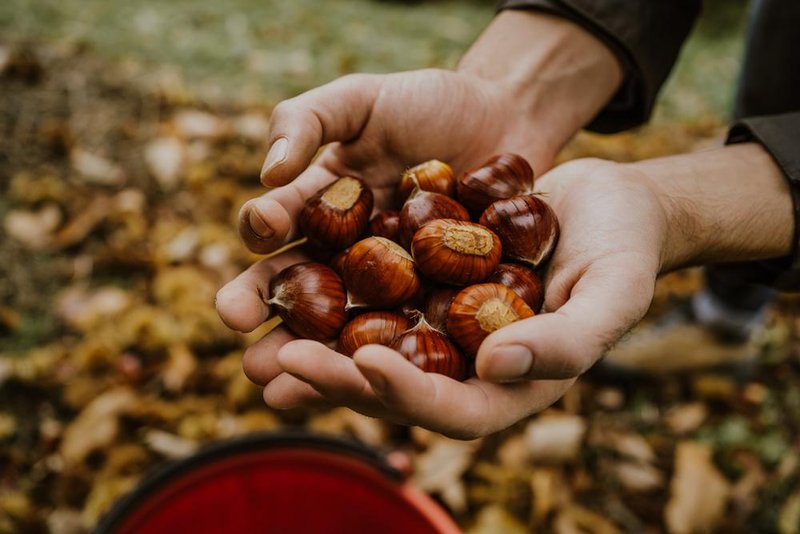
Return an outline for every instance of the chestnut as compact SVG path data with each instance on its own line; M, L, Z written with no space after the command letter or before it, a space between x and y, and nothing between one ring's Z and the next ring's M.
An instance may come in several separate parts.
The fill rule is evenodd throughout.
M407 251L394 242L382 237L373 236L362 240L353 245L347 255L344 266L344 281L355 303L371 306L389 308L396 307L413 298L421 288L421 280L416 271L414 261Z
M502 252L502 245L497 235L486 227L474 223L449 219L439 219L426 223L414 236L412 242L412 255L420 271L429 278L438 282L454 285L466 285L482 281L494 270L499 263Z
M407 169L402 175L397 187L398 205L402 205L411 194L416 187L426 191L437 193L452 197L455 191L455 177L452 168L447 164L438 160L430 160Z
M353 177L343 177L318 192L307 200L298 219L300 230L311 244L322 249L338 251L346 248L356 242L362 235L369 221L374 202L373 193L361 180Z
M400 220L398 211L384 211L378 213L370 220L367 233L371 236L383 237L392 241L399 242L399 226Z
M378 344L388 346L401 333L409 328L409 320L405 317L396 313L386 312L367 312L357 316L345 325L339 337L337 351L350 357L360 347L369 344Z
M341 277L343 277L345 261L350 249L349 248L344 250L337 253L330 258L329 262L329 266Z
M425 305L424 312L425 317L429 324L438 330L446 333L446 320L449 307L453 299L460 289L448 287L434 289L428 297Z
M490 333L516 321L534 316L533 310L515 293L510 289L497 283L485 283L467 287L458 293L450 305L446 324L448 332L469 357L474 358L482 342Z
M389 347L400 353L409 361L424 371L441 374L457 380L462 380L466 377L467 369L467 362L458 349L449 339L446 335L432 327L420 313L419 320L414 327L398 335Z
M529 163L521 156L511 153L506 153L493 157L479 167L463 174L457 182L457 198L473 215L477 216L481 213L494 201L522 194L527 194L533 192L533 171Z
M327 341L335 339L347 320L346 307L347 297L342 279L329 267L320 263L306 262L292 265L284 269L270 281L270 298L265 303L276 308L278 314L289 329L298 336L319 341Z
M521 195L492 203L481 216L480 223L495 232L499 237L503 245L503 250L506 257L526 263L535 268L547 260L553 252L559 238L559 225L555 213L545 201L534 195Z
M429 192L416 188L401 209L399 217L399 232L400 238L399 243L408 250L414 235L424 224L436 219L452 219L466 221L470 220L469 212L455 200L442 194Z
M518 264L508 263L501 263L489 277L486 281L503 285L511 289L526 302L534 312L538 313L541 309L544 298L544 293L541 278L531 269Z

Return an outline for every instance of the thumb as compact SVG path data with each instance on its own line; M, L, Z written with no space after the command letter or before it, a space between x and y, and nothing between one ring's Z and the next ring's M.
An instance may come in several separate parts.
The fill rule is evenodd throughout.
M306 169L317 152L323 145L336 141L345 142L357 137L367 123L374 103L380 89L382 77L377 75L356 74L343 77L278 104L272 112L268 154L261 170L261 181L266 186L273 187L287 184Z
M656 273L643 270L631 273L630 260L616 262L608 261L591 265L574 285L566 303L555 311L513 323L493 333L485 339L479 350L476 360L476 372L481 379L494 382L509 382L524 379L562 379L575 377L586 371L607 351L609 347L642 318L652 300Z

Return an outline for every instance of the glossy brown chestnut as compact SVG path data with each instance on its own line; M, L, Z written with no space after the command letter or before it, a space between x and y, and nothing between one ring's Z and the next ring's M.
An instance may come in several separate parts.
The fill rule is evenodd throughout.
M298 336L319 341L326 341L335 339L347 320L345 307L347 298L343 282L337 274L329 267L319 263L307 262L293 265L283 270L270 281L270 298L266 303L275 308L286 326Z
M421 315L417 325L397 336L390 346L395 350L399 352L409 361L424 371L441 374L457 380L462 380L466 377L467 363L465 359L454 344L449 340L447 336L430 326Z
M400 220L398 211L384 211L378 213L370 220L367 233L371 236L383 237L392 241L399 242L399 228Z
M432 291L428 297L425 306L424 313L425 317L429 324L438 330L446 333L446 323L448 310L452 301L460 289L449 287L441 287Z
M450 306L447 321L447 331L468 356L474 358L482 341L491 333L518 320L531 317L535 314L528 305L509 288L495 283L486 283L467 287L457 294Z
M502 240L504 256L526 263L535 268L548 259L556 246L559 235L559 225L555 213L545 201L535 195L521 195L512 198L496 201L485 210L480 219L480 223L494 231Z
M388 239L373 236L359 241L351 247L346 259L344 269L344 280L354 302L371 306L389 308L396 307L413 298L421 288L421 281L412 258L403 248Z
M298 219L300 231L314 246L327 250L342 250L356 242L362 235L369 221L374 201L372 191L361 180L351 177L343 177L319 191L307 200Z
M471 213L477 217L494 201L532 192L534 178L532 169L528 162L521 156L511 153L507 153L492 157L481 166L465 173L460 177L457 183L457 198Z
M414 235L424 224L436 219L452 219L466 221L470 220L469 212L455 200L442 194L428 192L416 188L401 209L399 219L399 232L400 238L399 243L408 250Z
M330 258L329 263L330 267L341 277L343 278L344 268L346 260L347 255L350 249L349 248L344 250L337 253Z
M412 254L420 271L429 278L438 282L453 285L466 285L482 281L496 268L501 258L502 248L499 238L490 230L478 224L450 219L437 219L426 224L415 234L412 243Z
M392 341L401 333L408 329L410 322L406 317L395 313L387 312L368 312L357 316L345 325L339 336L337 351L350 357L360 347L369 344L377 344L390 346Z
M518 264L508 263L501 263L489 277L486 282L498 283L511 289L526 302L534 312L538 313L541 309L544 298L544 292L541 278L531 269Z
M400 206L403 204L417 186L424 191L439 193L451 197L455 194L455 177L452 168L447 164L438 160L431 160L409 168L404 172L397 187L397 193Z

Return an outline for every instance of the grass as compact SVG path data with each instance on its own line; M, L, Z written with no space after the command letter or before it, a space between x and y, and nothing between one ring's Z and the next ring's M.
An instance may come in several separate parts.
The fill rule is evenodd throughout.
M189 0L123 2L119 0L6 0L0 3L0 31L14 39L30 39L61 43L83 43L105 58L137 65L144 78L156 72L177 72L195 95L210 100L273 103L350 72L391 72L426 67L451 67L494 15L494 1L444 1L410 2L366 0L338 0L330 3L311 0L230 0L226 2L197 2ZM744 1L707 1L705 15L686 46L680 62L664 91L658 119L690 119L699 116L725 116L730 106L740 57Z

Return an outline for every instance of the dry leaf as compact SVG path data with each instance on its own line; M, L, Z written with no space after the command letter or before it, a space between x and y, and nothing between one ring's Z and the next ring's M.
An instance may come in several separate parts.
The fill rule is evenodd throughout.
M344 407L340 407L314 416L308 423L309 428L318 432L340 435L352 436L365 443L378 446L385 442L386 436L384 423L380 420L363 415Z
M781 534L796 534L800 533L800 491L797 491L788 497L781 507L778 522L778 529Z
M467 530L467 534L526 534L529 530L513 515L500 505L495 504L484 507L479 511L474 525Z
M258 113L246 113L234 119L233 128L237 135L254 143L265 143L268 138L270 128L268 119L264 116Z
M86 205L53 236L51 246L57 249L61 249L72 246L81 242L103 222L107 217L112 207L112 200L105 196L97 195Z
M430 447L415 458L413 479L418 487L426 492L439 494L444 502L456 513L463 513L466 509L466 493L462 477L471 464L476 449L481 440L467 442L448 439L440 436L430 443Z
M89 531L84 527L81 513L77 510L64 508L60 508L50 512L47 518L47 527L50 534L82 534Z
M573 461L578 457L587 426L583 417L575 415L566 415L556 414L539 417L527 424L525 431L525 440L532 458L542 462L558 462Z
M687 434L695 430L701 425L708 415L708 410L706 404L701 402L696 402L672 407L665 416L664 421L669 428L673 433L678 435Z
M91 451L110 445L116 438L119 428L119 416L134 407L137 402L137 397L133 390L126 387L119 387L105 392L88 404L72 423L66 427L60 449L61 454L68 465L76 464L82 461Z
M124 184L126 180L125 174L121 167L110 160L79 147L76 147L71 150L70 155L71 164L74 170L78 172L82 179L89 184L105 186L120 186Z
M10 210L4 219L4 227L8 236L16 240L25 246L32 249L40 249L49 245L54 230L61 224L62 218L60 209L52 204L48 204L36 211Z
M101 321L106 321L113 318L130 307L132 303L131 295L123 289L109 286L92 289L80 285L67 288L58 298L56 304L56 312L59 318L71 327L83 332L88 332L96 328Z
M180 344L171 345L168 350L167 362L161 374L162 381L166 390L173 392L178 392L183 390L187 382L197 370L198 366L198 362L193 354L185 344L179 343Z
M559 534L622 534L618 527L602 516L585 508L572 504L560 512L554 523L554 533Z
M156 429L149 429L144 434L143 440L152 450L168 458L175 459L189 456L198 450L198 443L164 431Z
M639 434L628 432L605 432L598 428L599 437L596 441L597 445L602 445L610 448L622 457L644 463L650 463L655 461L656 457L652 448L645 438Z
M531 485L533 496L533 519L536 524L542 524L552 511L562 508L571 502L572 497L569 487L563 477L561 471L555 468L546 468L542 469L538 469L531 475Z
M191 109L184 109L174 115L173 122L178 134L187 139L215 139L221 137L225 132L225 124L223 120L207 112Z
M666 506L664 516L668 531L673 534L686 534L702 532L713 532L723 516L730 492L730 484L720 473L712 461L711 456L712 451L708 446L693 442L683 442L678 444L675 454L675 471L670 487L670 499Z
M150 172L164 191L170 191L176 188L180 179L184 161L184 146L177 138L171 137L159 137L149 142L144 149L144 159Z
M612 471L622 487L631 492L647 492L660 489L665 485L665 478L662 472L651 465L633 462L618 462L613 465Z
M599 389L595 394L595 401L602 407L609 410L616 410L623 407L625 399L623 392L619 388L607 387Z

